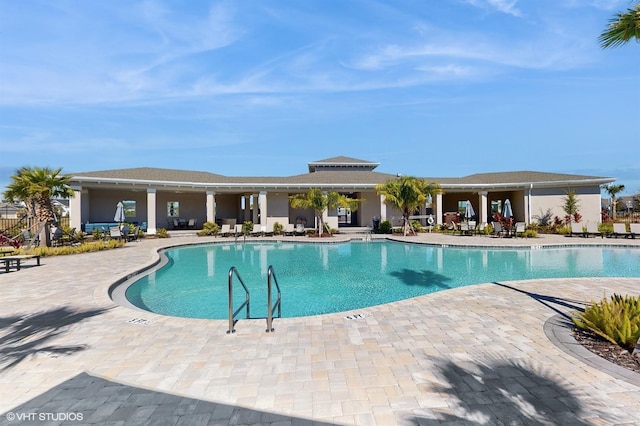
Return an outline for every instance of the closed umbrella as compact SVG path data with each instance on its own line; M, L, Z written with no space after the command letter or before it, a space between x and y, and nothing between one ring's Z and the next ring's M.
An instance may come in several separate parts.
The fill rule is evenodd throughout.
M125 218L124 209L123 203L119 201L117 204L115 213L114 217L114 221L120 223L125 222Z
M475 215L475 213L471 203L468 199L466 203L465 217L467 221L474 217Z
M504 204L502 216L505 218L510 218L514 215L513 214L510 201L509 199L506 199Z

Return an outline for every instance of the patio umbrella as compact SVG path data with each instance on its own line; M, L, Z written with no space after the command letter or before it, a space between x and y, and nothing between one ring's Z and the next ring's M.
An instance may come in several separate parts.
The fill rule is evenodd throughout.
M502 216L505 218L510 218L514 215L513 214L510 201L509 199L506 199L504 204Z
M117 204L115 213L114 217L114 221L121 223L126 221L125 220L124 207L122 202L119 201Z
M471 203L468 199L466 203L465 217L467 221L475 216L475 213Z

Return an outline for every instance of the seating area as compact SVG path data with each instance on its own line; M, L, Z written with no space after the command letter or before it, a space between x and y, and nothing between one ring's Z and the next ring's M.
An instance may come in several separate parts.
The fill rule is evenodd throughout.
M196 228L198 220L194 218L187 219L185 218L180 218L176 217L177 218L168 218L167 223L168 229L175 230L197 229Z

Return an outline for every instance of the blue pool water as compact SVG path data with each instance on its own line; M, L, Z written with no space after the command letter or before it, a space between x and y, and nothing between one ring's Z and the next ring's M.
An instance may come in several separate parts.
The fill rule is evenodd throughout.
M266 287L268 266L273 265L282 293L282 317L295 317L354 310L453 288L488 282L545 278L582 277L640 277L640 249L600 247L525 249L495 249L439 247L391 242L356 242L335 244L281 243L219 244L188 246L167 250L168 264L140 278L126 290L126 298L135 306L164 315L197 318L224 319L228 317L228 275L231 265L236 267L251 294L251 317L266 317ZM238 307L245 297L239 283L234 280L234 305Z

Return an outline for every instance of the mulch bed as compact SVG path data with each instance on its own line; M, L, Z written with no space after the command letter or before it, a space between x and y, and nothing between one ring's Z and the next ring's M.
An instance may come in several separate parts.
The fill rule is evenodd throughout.
M572 335L576 341L595 354L619 366L635 372L640 373L640 363L631 354L631 352L619 346L606 341L590 331L574 328Z

